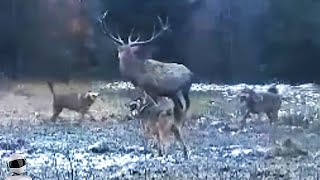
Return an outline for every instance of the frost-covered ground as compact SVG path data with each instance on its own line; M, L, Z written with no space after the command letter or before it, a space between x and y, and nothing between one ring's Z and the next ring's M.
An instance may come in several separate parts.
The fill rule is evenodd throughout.
M56 125L48 121L51 114L49 92L45 85L21 85L6 91L0 92L0 115L2 124L0 136L0 152L2 167L0 171L0 178L6 177L8 172L5 166L5 159L13 152L21 152L27 157L28 165L28 174L35 179L135 179L218 179L222 178L233 179L317 179L320 162L319 150L320 146L318 139L320 134L319 111L319 86L312 84L306 84L298 86L293 86L282 84L277 85L280 93L285 99L282 106L278 123L270 126L264 115L261 122L257 116L252 116L246 127L242 129L238 129L238 122L242 118L244 111L236 96L239 91L246 86L253 87L257 90L266 90L270 85L258 86L252 86L244 84L235 85L193 84L191 91L191 99L192 103L188 120L183 132L189 151L189 159L184 159L178 143L173 143L170 147L167 157L158 157L156 150L148 146L139 127L138 122L127 118L128 110L122 105L135 95L130 83L120 82L109 83L99 82L93 82L88 88L100 91L101 97L92 108L93 113L99 122L84 121L81 125L77 123L78 114L67 111L61 114L62 118Z

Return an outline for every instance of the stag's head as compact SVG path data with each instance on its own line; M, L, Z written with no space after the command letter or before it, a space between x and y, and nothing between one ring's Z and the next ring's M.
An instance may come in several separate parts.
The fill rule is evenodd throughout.
M134 27L131 31L126 43L120 36L118 32L116 37L114 36L108 27L106 23L106 19L108 14L108 11L106 11L100 20L100 22L102 29L103 33L108 37L117 45L118 55L119 60L130 60L141 59L145 59L146 55L144 53L146 52L141 52L141 48L140 47L149 43L153 41L159 37L166 31L169 29L168 16L165 23L164 24L162 20L159 16L157 17L160 23L161 28L160 31L156 32L155 27L154 25L152 36L149 39L144 41L140 41L140 35L138 35L136 39L132 41L132 36L134 31Z

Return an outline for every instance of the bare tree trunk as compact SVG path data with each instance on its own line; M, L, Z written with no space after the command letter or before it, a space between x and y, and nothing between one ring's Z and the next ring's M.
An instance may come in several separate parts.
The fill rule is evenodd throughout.
M233 31L232 26L230 26L228 27L229 49L228 58L226 60L227 62L225 63L226 69L226 75L227 73L226 81L228 82L232 80L232 73L234 73L230 71L230 65L232 61L233 57ZM232 21L231 5L232 7L230 0L228 2L228 14L227 16L230 23L234 23Z
M22 59L21 48L18 35L18 31L17 14L17 4L16 0L12 0L11 6L12 10L11 9L12 15L13 25L14 39L15 49L15 53L14 57L15 57L14 61L13 66L11 70L12 72L10 73L13 79L17 78L20 72L20 67Z

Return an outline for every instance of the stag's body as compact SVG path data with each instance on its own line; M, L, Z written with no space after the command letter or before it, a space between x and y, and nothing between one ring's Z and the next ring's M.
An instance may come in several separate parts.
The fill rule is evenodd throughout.
M183 91L189 91L191 84L192 76L192 72L182 64L172 63L166 63L160 62L152 59L138 60L130 60L120 59L120 70L121 74L132 82L136 86L143 88L149 95L162 96L169 96L176 93L181 90Z
M131 41L131 33L128 38L128 43L126 43L119 37L115 38L110 32L103 21L107 14L106 11L101 22L104 29L104 33L114 41L118 46L119 69L122 76L126 78L132 82L134 86L141 89L155 101L157 102L158 97L168 97L174 101L174 118L183 125L184 117L190 106L189 93L193 77L193 73L188 68L181 64L173 63L164 63L150 58L150 55L145 55L149 53L143 53L143 48L140 46L151 42L158 37L169 28L168 25L168 19L165 25L159 17L162 30L156 34L155 31L149 40L143 41L139 41L139 36L135 41ZM185 108L183 105L182 98L185 102Z
M166 142L171 134L174 134L176 140L178 140L183 147L184 156L187 158L187 149L182 137L181 132L181 124L175 122L175 119L173 115L173 111L174 103L167 98L160 98L157 104L148 96L145 98L139 98L132 101L126 104L130 109L133 116L139 119L142 130L144 131L146 135L156 137L158 141L158 145L159 155L162 156L165 152L165 146Z
M246 89L242 91L241 101L246 103L247 111L244 117L241 122L242 126L246 123L246 119L249 115L250 113L255 114L265 113L267 116L271 124L276 121L278 120L278 113L280 109L282 102L282 97L278 94L278 90L274 87L270 87L267 92L257 92L251 89Z

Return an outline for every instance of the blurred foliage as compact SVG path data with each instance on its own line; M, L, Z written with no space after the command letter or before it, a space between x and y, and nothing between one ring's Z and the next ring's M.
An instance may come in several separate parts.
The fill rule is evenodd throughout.
M209 81L219 83L236 83L240 82L255 83L262 83L269 82L275 79L294 83L303 82L320 82L319 73L314 69L320 65L320 38L319 1L313 0L300 1L296 0L180 0L84 0L80 1L76 0L32 0L28 1L8 0L2 0L0 15L0 23L5 25L0 30L0 71L12 76L17 75L21 77L29 76L36 77L82 78L115 79L121 78L119 73L116 47L101 31L98 19L107 9L110 13L106 21L113 33L118 32L125 41L134 27L133 39L141 34L141 39L149 39L155 26L159 29L158 15L164 20L169 17L170 30L148 46L152 51L153 58L165 62L174 62L183 63L195 73L197 81Z
M270 76L279 78L280 79L288 81L301 82L319 82L318 73L315 69L320 66L320 19L319 20L320 14L320 1L310 0L301 1L299 0L271 0L271 2L267 18L266 32L266 47L263 54L263 58L268 65L267 70Z

